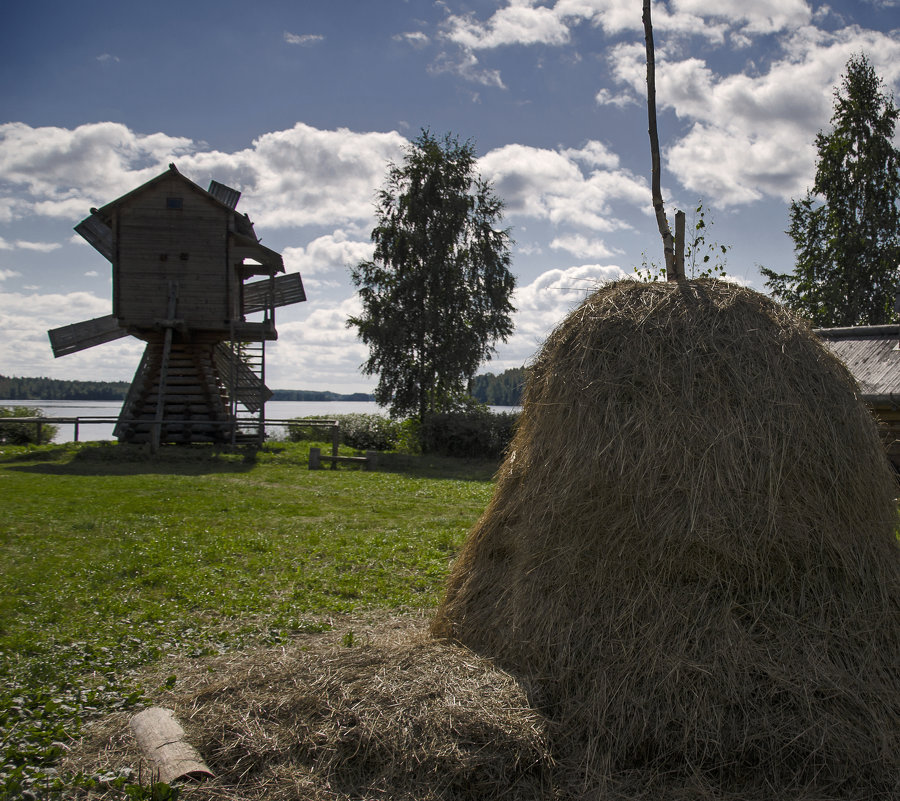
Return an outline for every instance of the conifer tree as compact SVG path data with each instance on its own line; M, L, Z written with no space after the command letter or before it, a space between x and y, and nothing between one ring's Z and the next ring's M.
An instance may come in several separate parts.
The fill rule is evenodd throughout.
M894 318L894 296L900 283L900 152L892 143L898 111L865 54L850 58L840 89L836 89L831 132L816 135L817 167L813 189L791 205L789 234L794 241L796 261L793 273L781 274L765 268L761 269L772 295L819 327L888 323Z

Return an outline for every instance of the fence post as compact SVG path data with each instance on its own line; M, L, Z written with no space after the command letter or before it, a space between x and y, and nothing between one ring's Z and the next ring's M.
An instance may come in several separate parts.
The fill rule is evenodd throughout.
M339 424L336 421L332 431L332 456L338 456L340 436ZM337 460L333 459L331 465L331 470L337 469Z
M79 418L75 418L74 427L74 442L78 443L79 439Z
M321 450L317 447L311 447L309 451L309 459L308 470L314 470L321 469Z

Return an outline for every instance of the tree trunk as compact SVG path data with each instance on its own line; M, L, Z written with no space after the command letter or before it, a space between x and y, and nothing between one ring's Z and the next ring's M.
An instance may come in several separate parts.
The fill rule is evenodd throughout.
M651 0L643 0L643 20L646 43L649 135L651 147L652 169L652 198L658 226L663 243L667 280L674 280L685 277L677 274L674 241L665 212L661 191L661 172L656 112L655 71L655 51L653 39L651 16Z

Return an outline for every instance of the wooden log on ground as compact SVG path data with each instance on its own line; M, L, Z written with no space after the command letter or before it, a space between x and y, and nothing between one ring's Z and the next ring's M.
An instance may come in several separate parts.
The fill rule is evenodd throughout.
M160 781L169 784L178 779L185 778L200 779L214 775L195 748L185 741L185 732L175 718L172 710L160 707L153 707L140 712L131 719L130 726L142 754L152 766Z

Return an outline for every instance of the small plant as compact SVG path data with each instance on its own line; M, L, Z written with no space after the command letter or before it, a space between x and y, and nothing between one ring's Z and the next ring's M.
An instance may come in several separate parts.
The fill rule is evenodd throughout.
M723 279L728 276L725 270L726 258L730 246L709 240L709 232L713 225L713 221L706 222L706 210L702 201L698 201L691 222L690 233L687 234L685 244L685 275L690 278L712 278ZM643 282L663 281L667 280L667 270L656 262L648 259L647 254L643 251L641 268L635 268L634 272Z
M714 222L707 223L705 218L706 212L701 200L694 211L692 223L693 236L685 243L685 262L691 278L707 277L712 278L726 278L725 270L726 258L730 246L722 245L717 242L708 241L708 234Z

